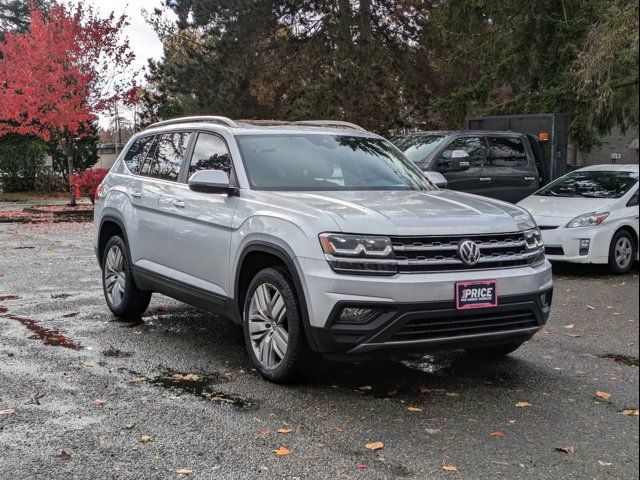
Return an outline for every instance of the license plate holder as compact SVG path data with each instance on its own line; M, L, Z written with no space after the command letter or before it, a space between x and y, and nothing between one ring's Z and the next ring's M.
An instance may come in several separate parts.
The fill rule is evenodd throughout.
M498 286L496 280L477 280L479 281L456 282L455 287L455 292L456 310L462 310L484 308L490 308L498 305Z

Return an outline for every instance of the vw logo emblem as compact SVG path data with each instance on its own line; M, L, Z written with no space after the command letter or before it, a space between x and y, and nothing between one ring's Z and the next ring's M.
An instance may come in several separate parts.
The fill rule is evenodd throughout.
M464 264L468 266L472 266L477 264L480 259L481 254L480 249L474 241L470 240L464 240L459 243L458 248L458 255Z

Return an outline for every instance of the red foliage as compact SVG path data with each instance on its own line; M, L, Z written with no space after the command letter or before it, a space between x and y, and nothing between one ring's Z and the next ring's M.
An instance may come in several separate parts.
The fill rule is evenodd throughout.
M25 33L6 33L4 43L0 43L0 136L11 133L22 135L35 135L47 141L54 135L71 138L84 135L82 126L96 118L96 116L116 94L111 89L114 79L123 74L133 59L128 42L121 34L127 19L123 16L116 18L113 13L105 19L97 17L90 7L84 7L81 2L77 7L70 8L55 4L45 13L37 9L31 12L29 30Z
M89 169L72 175L71 180L71 184L78 193L78 197L86 197L90 199L92 203L95 203L95 199L97 194L97 189L100 184L108 173L108 169Z

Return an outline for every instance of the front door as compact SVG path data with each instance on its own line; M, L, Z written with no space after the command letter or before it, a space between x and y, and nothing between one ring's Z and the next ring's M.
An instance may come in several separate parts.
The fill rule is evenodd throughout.
M521 138L504 136L487 136L488 152L486 163L487 176L492 177L493 191L493 196L498 199L513 203L517 202L534 193L539 188L539 175L534 161L528 153Z
M454 139L436 158L433 169L440 172L444 175L448 182L447 188L453 190L487 196L491 196L493 189L492 179L486 173L485 168L485 159L486 147L483 137L475 136L467 136ZM470 167L466 170L456 171L449 170L448 163L452 158L453 152L457 150L464 150L469 156Z

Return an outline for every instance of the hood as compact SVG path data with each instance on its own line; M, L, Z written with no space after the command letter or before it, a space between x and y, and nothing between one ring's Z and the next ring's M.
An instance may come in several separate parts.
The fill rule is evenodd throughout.
M539 225L548 226L559 226L567 223L571 220L580 215L593 212L606 211L619 199L602 199L579 197L555 197L532 195L519 202L518 206L522 207L531 213Z
M406 191L280 192L271 194L276 195L290 207L294 204L325 213L331 217L343 232L348 233L394 235L429 235L512 232L532 227L531 217L523 210L513 205L483 197L445 190L436 191Z

